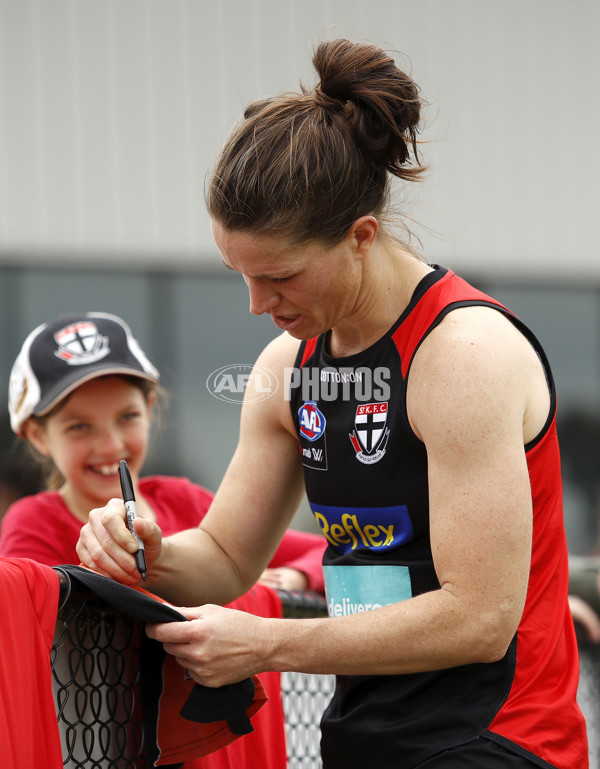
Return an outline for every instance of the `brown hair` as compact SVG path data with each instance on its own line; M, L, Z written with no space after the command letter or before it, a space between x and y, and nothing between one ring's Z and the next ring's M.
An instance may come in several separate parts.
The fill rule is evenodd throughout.
M284 94L252 103L225 143L208 184L206 202L210 216L228 230L241 230L285 235L295 246L318 240L327 245L334 245L341 240L356 219L366 214L381 215L389 204L389 174L404 180L417 180L423 171L417 147L421 102L418 88L411 78L397 67L391 57L377 46L340 39L318 44L312 61L320 80L313 90Z
M161 425L163 409L167 399L165 390L156 383L141 377L125 375L108 375L97 378L101 379L116 376L124 380L129 384L139 389L147 405L152 394L156 394L156 404L158 411L159 430ZM65 483L65 479L55 464L51 456L42 455L30 442L26 441L27 449L30 455L40 466L46 490L57 490ZM31 420L35 421L44 428L48 419L60 411L67 403L71 396L72 392L54 406L48 413L42 416L30 416Z

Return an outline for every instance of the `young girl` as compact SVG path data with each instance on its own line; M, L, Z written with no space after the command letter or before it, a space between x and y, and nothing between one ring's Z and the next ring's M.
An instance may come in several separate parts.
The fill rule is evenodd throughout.
M12 430L32 447L45 466L49 489L12 503L1 522L0 537L0 556L30 558L50 566L80 562L75 550L81 527L87 521L89 511L105 504L111 498L121 496L118 468L120 460L126 459L134 486L139 516L156 522L166 536L199 525L214 498L211 492L185 478L160 476L140 477L147 453L153 413L158 397L159 372L144 354L125 322L116 316L100 313L84 313L59 317L34 329L25 341L10 374L9 407ZM252 765L252 757L261 756L262 766L278 768L286 765L279 674L269 673L262 677L271 700L254 719L255 732L196 765L220 767ZM264 584L291 589L323 590L321 561L326 542L317 535L289 530L263 576Z

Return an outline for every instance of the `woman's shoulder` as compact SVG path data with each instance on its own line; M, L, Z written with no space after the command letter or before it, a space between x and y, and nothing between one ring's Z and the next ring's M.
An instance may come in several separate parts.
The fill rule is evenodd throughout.
M285 332L278 335L265 346L256 362L256 366L266 366L271 368L278 374L282 374L285 369L293 366L301 344L302 343Z
M256 362L253 373L246 386L242 418L243 424L248 424L251 417L256 425L260 425L261 435L265 435L268 430L272 428L278 432L282 426L286 432L295 432L291 422L288 393L289 381L295 366L302 342L292 337L286 332L274 338L263 350ZM264 380L265 372L271 386L265 391ZM276 396L271 398L268 394Z

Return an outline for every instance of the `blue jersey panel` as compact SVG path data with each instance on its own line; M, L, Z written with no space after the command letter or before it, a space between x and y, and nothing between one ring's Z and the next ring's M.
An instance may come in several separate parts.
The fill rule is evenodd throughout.
M335 551L342 554L364 549L379 552L390 550L413 540L413 527L406 505L382 507L350 507L321 505L310 502L310 506L322 532Z

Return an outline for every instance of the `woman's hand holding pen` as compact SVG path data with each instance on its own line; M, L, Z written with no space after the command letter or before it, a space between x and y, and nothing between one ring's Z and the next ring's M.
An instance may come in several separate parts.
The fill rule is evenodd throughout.
M82 564L126 584L136 584L141 580L135 557L139 546L127 526L126 512L123 500L111 499L104 507L95 509L90 512L88 522L81 529L77 552ZM133 523L136 533L144 542L147 567L150 576L153 562L159 557L162 547L162 533L160 527L151 520L139 517Z

